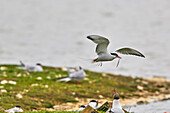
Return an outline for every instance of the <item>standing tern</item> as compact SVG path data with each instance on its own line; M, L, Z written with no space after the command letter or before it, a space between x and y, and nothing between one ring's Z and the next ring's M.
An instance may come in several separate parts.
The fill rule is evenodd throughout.
M114 92L114 98L111 110L110 109L111 113L125 113L123 110L119 101L119 95L116 91L115 88L113 92Z
M115 58L119 58L120 61L121 57L116 53L108 53L107 48L110 42L107 38L97 35L90 35L88 36L87 37L87 38L97 44L96 51L96 52L98 56L97 58L93 60L93 64L95 62L101 62L101 64L102 66L102 62L105 61L111 61L115 59ZM136 50L131 48L122 48L115 51L116 52L123 54L130 55L135 55L141 57L146 57L143 54ZM118 66L119 62L118 60L118 63L116 67Z
M69 82L67 81L74 80L79 81L83 79L86 75L86 74L81 66L77 67L79 68L71 69L69 69L67 70L69 74L69 77L63 78L58 81L60 81Z
M42 72L43 70L42 65L39 63L38 62L35 66L25 65L21 60L20 63L23 69L27 70L29 72Z
M16 107L6 110L3 111L11 113L18 112L23 112L22 108L20 107L22 106L16 106Z

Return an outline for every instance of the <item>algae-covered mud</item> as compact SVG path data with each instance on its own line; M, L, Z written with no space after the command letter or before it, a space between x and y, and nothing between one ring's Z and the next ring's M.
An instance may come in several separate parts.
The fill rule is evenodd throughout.
M142 102L148 102L149 100L158 99L156 100L162 99L169 98L170 88L169 90L170 83L164 79L151 79L135 78L124 76L105 73L98 73L87 70L85 70L87 76L82 80L80 84L75 81L71 81L66 83L57 81L59 78L69 76L65 68L51 67L44 67L44 72L28 72L24 70L20 69L18 65L0 65L0 109L3 110L11 108L17 105L21 105L24 111L43 110L54 110L58 111L69 110L77 109L80 105L84 104L88 104L89 100L94 99L98 100L100 104L104 103L106 101L113 101L113 89L116 88L120 95L120 101L122 105L134 104Z

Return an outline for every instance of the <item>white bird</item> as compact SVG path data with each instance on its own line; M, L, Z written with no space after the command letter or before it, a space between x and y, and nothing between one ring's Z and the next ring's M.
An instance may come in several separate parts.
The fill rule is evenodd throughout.
M90 35L88 36L87 37L87 38L97 44L96 51L96 52L98 56L97 58L92 61L95 62L100 62L102 63L104 61L111 61L115 59L116 58L122 59L121 58L117 53L108 53L107 48L110 42L109 41L107 38L97 35ZM136 50L131 48L122 48L115 51L122 54L130 55L134 55L142 57L145 57L143 54ZM118 67L118 64L117 65Z
M79 109L75 111L79 111L77 112L82 111L87 107L85 105L81 105Z
M119 95L114 88L114 98L111 110L110 112L115 113L125 113L122 109L121 105L119 101Z
M79 70L80 70L81 67L79 66L80 67L72 68L67 68L67 71L69 74L77 72Z
M6 110L3 111L11 113L18 112L23 112L22 108L20 107L22 106L16 106L16 107Z
M60 81L69 82L67 81L74 80L79 81L83 79L86 75L86 74L80 65L78 68L70 69L72 70L69 69L67 70L69 74L69 77L63 78L58 81Z
M110 108L105 112L108 113L114 113L110 110L112 109Z
M29 72L42 72L43 70L42 65L39 63L38 62L35 66L25 65L21 60L20 63L22 67L22 69L27 70Z
M90 105L93 109L97 109L98 103L99 102L95 100L91 100L89 104L89 107Z

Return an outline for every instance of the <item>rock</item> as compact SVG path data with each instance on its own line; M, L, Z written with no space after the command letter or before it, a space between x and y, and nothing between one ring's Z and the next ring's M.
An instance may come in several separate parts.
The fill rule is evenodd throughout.
M20 73L15 76L20 77L21 77L21 74Z
M10 84L16 85L16 82L14 81L8 81L9 85Z
M7 93L7 90L3 89L0 91L3 93Z
M0 89L4 88L4 86L0 86Z
M102 76L105 77L108 75L106 73L102 73Z
M2 71L7 69L7 67L0 67L1 72Z
M2 82L1 80L1 84L5 84L9 82L7 80L3 80Z
M138 90L142 91L144 88L143 87L138 85L137 88Z
M50 80L52 78L49 76L45 77Z
M60 69L63 71L67 71L67 68L63 67Z
M148 82L147 81L143 81L141 82L145 85L148 85Z
M31 84L32 87L37 86L39 86L39 84Z
M103 95L99 95L98 97L100 98L104 98Z
M48 88L48 85L43 86L46 88Z
M88 81L89 79L85 77L85 78L83 79Z
M137 103L138 105L143 104L144 104L144 101L138 101Z
M72 95L75 95L77 93L73 92L72 91Z
M42 77L38 77L35 79L39 80L42 80Z
M20 99L24 97L20 94L17 94L16 97Z

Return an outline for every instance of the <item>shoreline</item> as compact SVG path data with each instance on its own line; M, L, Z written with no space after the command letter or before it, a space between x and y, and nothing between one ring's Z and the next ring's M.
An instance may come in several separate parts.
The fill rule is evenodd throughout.
M142 97L133 97L124 99L120 99L120 103L126 108L127 107L135 106L139 105L148 104L155 102L166 101L170 100L170 94L161 94L158 92L155 93L157 94L151 93L149 95L147 94L148 92L141 93L143 92L140 91L135 93L138 94ZM72 111L78 109L81 105L85 105L88 104L89 101L95 99L93 100L97 100L99 101L99 105L97 106L100 106L106 102L106 101L112 103L110 102L114 101L109 98L105 99L99 99L91 98L87 99L81 98L83 99L78 99L82 101L75 104L78 104L76 105L73 103L66 103L58 105L56 105L55 104L54 109L44 109L42 110L57 111L66 111L64 110L68 111ZM169 80L164 77L154 76L152 78L148 78L138 77L136 78L141 78L145 80L157 82L170 82ZM112 74L112 73L96 72L98 73L102 73L102 76L107 76L107 74ZM130 77L135 78L137 77L130 76ZM64 67L58 67L62 69ZM120 75L126 77L128 76ZM144 95L144 96L141 95L145 94ZM63 70L65 70L64 68ZM88 71L90 71L89 69ZM93 70L92 72L94 72ZM117 76L119 76L118 74ZM62 105L62 109L61 107Z
M168 86L170 85L170 81L169 81L164 78L155 78L157 77L147 79L145 78L136 77L136 78L128 76L109 74L111 73L101 73L85 70L86 74L87 74L81 84L77 84L74 82L62 83L56 82L59 77L64 77L69 75L66 71L66 68L58 67L44 67L44 72L27 72L24 70L18 69L18 65L14 65L6 64L4 65L0 65L0 73L2 76L0 82L4 80L11 80L16 82L17 84L9 86L5 84L1 84L0 94L5 95L0 97L1 103L0 101L0 105L3 105L3 100L5 103L5 98L11 99L12 95L14 103L8 102L9 106L4 106L0 108L7 109L5 108L10 107L17 102L18 104L18 99L20 100L19 102L24 106L26 110L37 111L47 110L50 111L61 111L65 110L69 111L78 109L78 106L88 104L90 100L94 99L99 101L99 106L107 101L112 103L113 99L112 90L115 86L120 95L120 101L123 106L135 105L139 104L143 104L151 102L165 100L170 98L170 93L169 95L170 90ZM13 92L16 90L14 86L19 87L20 91ZM37 91L41 91L43 94L37 94ZM20 94L22 96L17 98L16 94ZM24 105L26 99L28 101L26 106ZM42 80L37 80L40 76ZM3 94L2 90L7 90ZM31 103L32 101L35 101L34 105ZM48 97L45 95L50 95ZM63 96L59 95L62 94ZM30 104L29 106L29 100Z
M146 104L149 105L151 103L165 101L170 101L170 94L161 94L159 95L149 95L146 97L140 97L138 98L134 97L127 99L120 99L120 102L122 106L124 109L134 106L142 105ZM110 103L112 103L113 100L109 99L111 98L103 99L97 99L93 98L85 99L83 98L78 100L81 102L76 103L76 106L75 103L66 103L58 105L55 105L53 109L52 108L46 109L47 108L43 108L39 111L43 110L54 111L72 111L78 109L81 105L85 105L88 104L89 101L95 99L93 100L98 100L99 104L98 106L100 106L106 102L106 101Z

